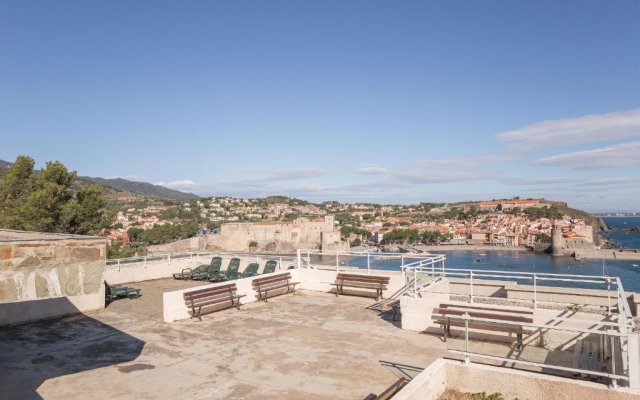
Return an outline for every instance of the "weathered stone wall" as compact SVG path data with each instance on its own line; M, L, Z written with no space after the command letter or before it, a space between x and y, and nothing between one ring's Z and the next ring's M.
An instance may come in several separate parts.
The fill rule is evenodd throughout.
M67 235L47 235L34 233L35 239L30 239L28 232L0 231L0 306L12 303L67 297L81 299L85 296L91 296L86 306L93 309L100 305L104 306L104 295L103 278L106 259L106 239ZM78 311L86 311L82 300L77 303ZM12 308L16 313L19 307L14 304ZM0 325L4 321L0 317Z
M340 241L340 231L335 228L333 216L327 216L317 220L310 220L306 218L300 218L292 222L227 223L223 224L218 234L183 240L163 245L148 247L151 252L202 251L225 251L248 252L290 253L295 252L298 248L321 249L335 251L345 251L349 249L349 243Z

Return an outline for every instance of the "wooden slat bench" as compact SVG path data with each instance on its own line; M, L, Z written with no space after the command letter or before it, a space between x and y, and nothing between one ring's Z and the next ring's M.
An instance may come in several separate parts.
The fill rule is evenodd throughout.
M382 297L382 292L386 289L390 279L390 277L354 274L338 273L336 280L332 285L336 286L336 297L340 294L344 294L343 289L345 287L375 290L376 296L376 301Z
M227 308L236 306L239 310L240 304L239 299L246 295L236 295L237 288L235 283L218 286L182 293L187 307L191 308L192 317L196 317L201 321L202 309L217 305L224 305L224 303L229 303ZM218 308L210 311L216 311L223 308Z
M465 322L463 319L451 318L451 316L462 316L467 313L472 318L480 318L492 321L479 321L469 320L468 326L472 329L486 330L490 331L510 333L516 334L517 340L517 350L522 350L523 346L523 335L533 332L521 326L511 324L501 323L499 322L519 322L524 324L533 323L533 311L529 310L506 309L489 306L475 305L453 304L441 303L435 313L435 323L439 324L443 326L443 333L445 342L450 333L451 326L465 327Z
M270 293L277 292L280 294L295 293L295 287L299 282L291 282L291 274L288 272L275 275L257 278L252 281L253 288L258 292L258 300L263 300L267 302Z
M385 391L378 395L371 393L362 400L386 400L390 399L404 387L408 382L405 377L400 378L389 387Z

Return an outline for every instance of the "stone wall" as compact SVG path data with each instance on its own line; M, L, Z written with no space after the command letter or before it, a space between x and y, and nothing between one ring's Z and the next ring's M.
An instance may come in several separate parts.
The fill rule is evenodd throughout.
M101 238L72 235L47 234L17 231L0 230L0 311L0 325L25 322L32 320L34 315L43 318L67 314L76 307L76 312L104 307L104 294L103 277L106 260L106 240ZM32 301L66 298L69 302L49 302L58 304L50 312L44 312ZM67 304L68 306L60 308L59 304ZM22 309L28 305L28 310Z
M340 232L335 226L333 216L327 216L317 219L299 218L292 222L278 221L269 221L250 223L228 223L222 225L219 233L211 235L183 240L163 245L152 246L148 247L151 252L209 251L261 252L276 253L294 253L298 248L313 249L321 249L331 251L346 251L350 248L348 242L341 241Z

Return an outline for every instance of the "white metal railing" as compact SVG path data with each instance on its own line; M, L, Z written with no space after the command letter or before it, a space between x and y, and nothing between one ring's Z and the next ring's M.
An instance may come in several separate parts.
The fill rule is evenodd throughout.
M541 302L538 298L540 282L586 283L603 285L606 289L607 297L607 313L610 318L614 316L613 300L616 304L617 318L606 321L581 320L560 316L551 318L548 325L533 323L498 321L484 318L472 317L467 314L446 316L452 320L464 320L464 350L448 350L463 355L466 362L470 362L470 356L557 370L610 379L612 387L617 387L617 380L630 382L629 357L627 346L630 335L634 335L635 324L621 280L617 277L584 275L539 273L491 270L449 269L444 267L444 261L438 269L434 264L427 265L421 260L416 262L402 266L403 273L413 285L413 290L407 291L406 295L418 296L421 292L432 293L453 294L449 292L434 292L432 283L437 279L454 278L469 282L468 302L473 303L475 298L495 298L495 296L483 296L474 293L474 279L503 280L518 280L532 283L532 303L534 310ZM469 322L496 323L548 331L555 330L580 335L601 335L603 346L608 349L610 355L611 371L597 371L529 361L474 352L469 349ZM544 303L568 304L568 302L552 301L546 299ZM428 284L421 285L421 277ZM562 325L569 321L573 326ZM616 362L616 357L620 357L620 364ZM555 286L543 285L547 289ZM584 325L584 328L574 325ZM601 329L594 329L597 325ZM558 288L567 288L565 285Z
M366 269L369 274L372 268L372 262L398 260L400 271L404 266L415 265L420 265L424 266L444 262L445 255L425 255L405 253L381 252L364 252L342 251L328 251L305 249L298 249L296 253L297 265L303 268L330 268L338 271L342 268L353 268ZM363 259L363 263L353 263L357 259Z

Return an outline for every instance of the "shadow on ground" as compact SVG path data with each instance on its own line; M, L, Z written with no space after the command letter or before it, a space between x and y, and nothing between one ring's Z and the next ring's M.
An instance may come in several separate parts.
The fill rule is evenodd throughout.
M84 371L105 367L135 360L141 353L145 343L132 336L78 312L76 315L10 327L0 328L0 397L4 400L18 399L22 400L43 399L38 393L38 388L47 380ZM153 367L137 366L126 367L133 370ZM49 300L40 300L42 307L46 307ZM74 308L68 300L64 299L67 303L66 307ZM60 302L60 298L50 300ZM73 388L68 389L73 392Z

